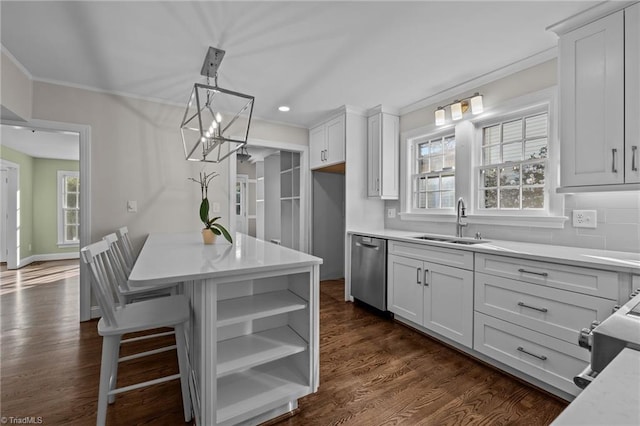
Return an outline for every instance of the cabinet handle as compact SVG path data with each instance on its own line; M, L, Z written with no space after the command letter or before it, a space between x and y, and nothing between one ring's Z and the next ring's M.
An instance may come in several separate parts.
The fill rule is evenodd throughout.
M526 273L531 274L538 275L546 277L548 276L548 273L546 272L541 272L529 271L521 268L517 271L521 273Z
M417 268L417 275L416 280L417 284L421 285L420 277L421 279L421 272L422 268Z
M612 149L612 171L613 173L617 173L616 161L617 153L617 149L613 148L615 149Z
M428 279L428 274L429 270L427 269L425 269L424 272L424 286L429 286Z
M632 153L632 162L631 167L632 171L638 171L638 168L636 162L637 146L633 146L631 147Z
M547 360L547 357L543 355L538 355L530 352L526 350L522 347L518 347L517 350L521 352L526 354L544 361L545 360Z
M541 308L525 304L524 302L518 302L517 305L523 307L524 307L542 312L548 312L548 309L546 308Z
M377 178L376 181L376 191L380 192L378 191L380 190L379 183L379 178Z

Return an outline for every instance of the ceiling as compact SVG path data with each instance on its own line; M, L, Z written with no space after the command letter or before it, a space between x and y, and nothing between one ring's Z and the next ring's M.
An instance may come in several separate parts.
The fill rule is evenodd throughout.
M0 138L2 145L13 149L35 158L40 158L70 160L79 160L79 134L72 132L66 132L35 130L18 126L0 125Z
M219 70L219 86L255 96L254 117L308 128L328 112L344 104L367 108L382 104L390 108L400 109L469 80L552 48L557 45L557 37L545 27L599 3L583 1L501 1L495 2L475 1L347 2L325 1L276 2L216 1L131 1L127 2L105 1L1 1L0 42L37 80L51 81L185 105L194 82L204 82L200 71L208 45L227 50ZM291 106L289 113L278 112L277 107L284 104Z

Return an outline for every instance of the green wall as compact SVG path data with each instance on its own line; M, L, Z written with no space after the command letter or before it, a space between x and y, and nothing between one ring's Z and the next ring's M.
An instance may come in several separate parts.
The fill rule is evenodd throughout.
M75 161L34 158L4 146L0 146L0 158L18 164L20 168L19 182L20 196L20 260L36 254L49 254L77 252L79 247L57 248L57 170L74 171L79 171L79 162Z
M20 201L18 222L20 234L19 243L19 256L21 260L34 254L33 235L33 198L32 191L33 187L34 163L34 158L4 146L0 146L0 158L20 165L19 180Z
M80 248L72 247L58 248L57 243L57 211L58 207L57 200L57 173L59 170L66 171L79 171L79 161L58 160L35 158L34 163L33 194L33 207L35 212L33 224L35 254L49 254L54 253L77 252Z

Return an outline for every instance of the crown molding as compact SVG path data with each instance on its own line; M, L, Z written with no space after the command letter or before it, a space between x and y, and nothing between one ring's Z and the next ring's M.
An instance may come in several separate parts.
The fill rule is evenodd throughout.
M581 12L571 16L547 27L546 30L554 32L559 36L611 14L620 11L638 2L636 1L605 1Z

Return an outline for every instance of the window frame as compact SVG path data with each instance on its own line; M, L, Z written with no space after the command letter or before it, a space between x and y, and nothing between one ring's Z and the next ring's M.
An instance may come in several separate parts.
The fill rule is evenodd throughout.
M466 202L468 222L472 224L523 227L562 229L568 218L564 215L564 197L556 192L559 180L559 160L560 152L557 134L557 86L552 86L541 90L497 103L482 114L437 127L433 124L402 133L400 172L401 176L400 209L400 220L407 221L455 222L455 209L438 209L438 211L428 211L412 209L412 143L417 140L444 134L453 130L456 138L456 181L455 200L462 196ZM481 165L482 145L482 128L492 123L503 122L526 115L528 111L541 110L547 108L548 118L548 147L545 172L545 199L546 209L506 210L478 209L479 183L479 169Z
M454 166L450 169L444 169L437 171L422 173L417 170L420 157L418 155L420 144L429 143L439 139L444 144L447 138L451 137L455 141L457 151L457 142L455 132L455 128L451 128L444 131L438 131L434 133L417 137L411 140L411 164L410 169L411 193L410 210L417 212L444 212L453 210L453 205L450 207L423 207L415 207L419 203L417 199L421 191L417 187L417 179L419 176L430 177L439 177L441 180L443 176L453 176L454 180L453 195L455 201L455 180L456 176L455 157L456 151L454 151ZM440 186L438 191L430 191L425 188L425 197L428 198L428 192L446 192ZM443 146L442 154L444 158L444 145ZM424 202L428 205L427 198Z
M78 222L77 226L78 230L78 241L74 241L66 240L66 236L64 218L66 209L64 206L63 198L66 194L65 179L68 177L75 177L80 179L80 175L79 171L57 170L57 223L58 227L57 234L57 244L59 248L70 247L79 247L80 243L80 201L78 197L78 205L77 209L78 215ZM76 193L80 198L80 190Z

